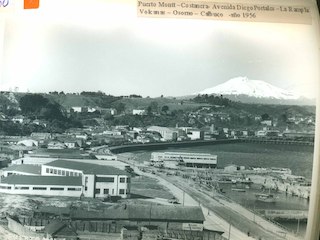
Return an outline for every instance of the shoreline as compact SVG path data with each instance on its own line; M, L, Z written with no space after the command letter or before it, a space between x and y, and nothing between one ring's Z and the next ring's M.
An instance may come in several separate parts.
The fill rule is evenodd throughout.
M171 147L180 148L191 147L211 145L221 144L242 143L246 143L269 144L277 144L290 145L309 146L313 146L313 142L295 141L281 140L277 140L258 138L240 138L238 139L230 139L208 140L200 140L169 142L158 142L154 143L136 144L129 144L125 145L113 146L109 147L109 149L112 153L117 154L121 153L138 151L147 150L161 150L166 149Z

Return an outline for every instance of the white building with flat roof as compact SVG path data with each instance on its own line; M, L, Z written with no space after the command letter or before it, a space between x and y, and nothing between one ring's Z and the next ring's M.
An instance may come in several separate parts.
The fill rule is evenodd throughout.
M110 166L73 161L63 160L56 160L39 166L33 165L15 165L10 167L4 171L1 177L0 188L0 192L14 194L40 195L49 196L64 196L77 197L104 198L110 196L119 196L126 199L130 193L130 176L126 171Z
M171 169L173 165L172 161L173 162L174 162L176 166L181 166L197 168L216 168L217 164L217 155L215 155L204 153L198 153L178 152L153 152L151 155L151 162L157 163L162 161L164 166L170 166Z

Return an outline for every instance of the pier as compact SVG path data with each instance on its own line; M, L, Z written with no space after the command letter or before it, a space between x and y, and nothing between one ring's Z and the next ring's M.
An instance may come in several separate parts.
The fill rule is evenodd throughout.
M281 210L261 209L257 209L254 211L256 211L261 215L267 218L268 219L276 220L296 221L298 220L303 221L307 221L308 215L308 211L298 210Z
M255 143L268 144L274 144L291 145L301 145L310 146L314 146L314 142L306 141L298 141L282 139L275 139L257 138L241 138L241 142Z

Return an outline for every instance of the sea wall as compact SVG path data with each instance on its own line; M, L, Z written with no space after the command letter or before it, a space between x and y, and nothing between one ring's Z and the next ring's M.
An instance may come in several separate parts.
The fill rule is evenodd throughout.
M215 145L218 144L238 143L242 141L239 139L223 139L221 140L200 140L192 141L170 142L151 143L141 144L134 144L117 146L111 147L109 148L111 152L116 154L119 153L138 151L147 150L160 150L167 149L171 147L177 148L181 148L197 146Z

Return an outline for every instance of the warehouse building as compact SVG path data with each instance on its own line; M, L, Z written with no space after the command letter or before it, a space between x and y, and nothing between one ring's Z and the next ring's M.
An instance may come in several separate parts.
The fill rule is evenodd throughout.
M111 196L119 196L126 199L130 193L130 175L125 171L109 166L71 161L63 160L56 160L39 166L29 165L12 166L2 172L0 186L0 192L12 194L42 195L49 196L60 196L81 197L79 196L94 198L98 197L103 198Z

